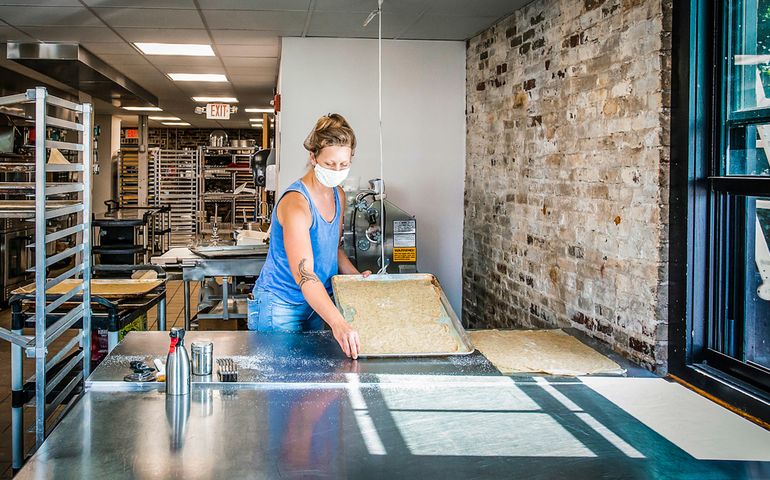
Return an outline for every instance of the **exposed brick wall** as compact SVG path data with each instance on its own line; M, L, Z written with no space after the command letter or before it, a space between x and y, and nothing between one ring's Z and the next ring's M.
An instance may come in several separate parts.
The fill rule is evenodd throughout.
M665 371L667 356L667 299L670 48L671 0L536 0L472 39L467 43L467 150L465 202L463 308L465 320L473 327L575 327L610 344L615 350L655 371Z

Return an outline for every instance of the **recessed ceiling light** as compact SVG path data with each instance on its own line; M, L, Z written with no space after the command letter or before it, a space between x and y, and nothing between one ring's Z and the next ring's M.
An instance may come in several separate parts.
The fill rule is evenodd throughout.
M177 121L182 120L178 117L168 116L150 116L148 117L150 120L163 121Z
M252 118L248 120L251 122L258 123L264 122L262 118Z
M162 122L163 125L172 126L190 126L190 123L184 122Z
M123 110L134 111L149 111L158 112L162 111L162 109L158 107L142 107L130 106L126 106L121 108L125 109Z
M192 56L215 56L214 52L210 45L206 44L183 44L161 43L133 43L142 53L149 55L169 55Z
M247 113L273 113L275 109L271 108L247 108L243 110Z
M185 73L169 73L168 75L173 81L177 81L202 82L228 82L227 77L223 74L207 74Z
M233 97L211 97L200 96L196 97L192 97L195 102L208 103L238 103L237 98Z

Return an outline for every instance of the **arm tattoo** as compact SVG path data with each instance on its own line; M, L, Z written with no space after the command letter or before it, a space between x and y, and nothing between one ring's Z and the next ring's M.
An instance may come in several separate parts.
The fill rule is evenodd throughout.
M307 259L303 258L299 264L299 272L300 278L298 284L300 290L304 284L308 282L317 282L319 281L316 275L312 271L308 271L305 266Z

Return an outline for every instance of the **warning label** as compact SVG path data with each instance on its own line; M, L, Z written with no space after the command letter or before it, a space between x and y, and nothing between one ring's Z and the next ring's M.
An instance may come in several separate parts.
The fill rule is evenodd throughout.
M400 248L393 248L393 263L411 263L416 262L416 247Z

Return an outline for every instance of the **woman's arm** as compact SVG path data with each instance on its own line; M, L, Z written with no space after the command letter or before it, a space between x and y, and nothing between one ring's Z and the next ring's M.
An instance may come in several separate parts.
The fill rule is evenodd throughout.
M289 264L295 280L300 288L306 300L313 309L332 329L334 336L347 356L357 358L360 346L360 340L357 332L352 329L333 303L323 284L317 277L314 272L313 256L309 230L312 223L312 219L309 207L303 196L299 193L289 192L278 205L277 217L284 229L284 242Z

